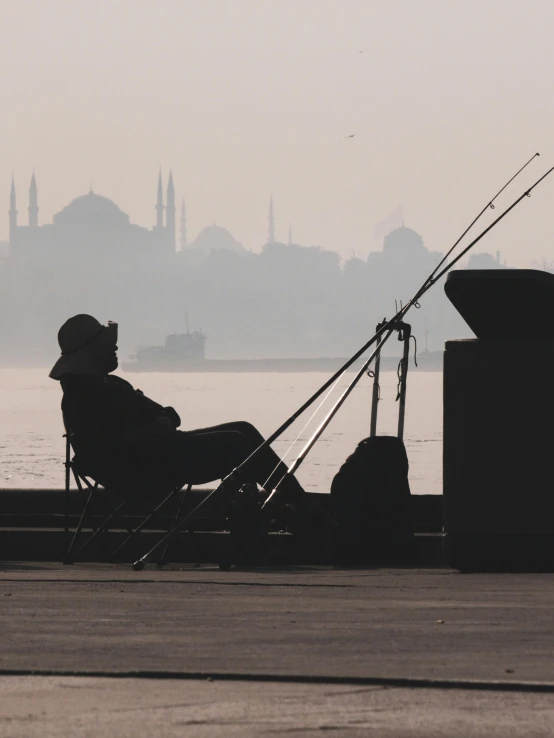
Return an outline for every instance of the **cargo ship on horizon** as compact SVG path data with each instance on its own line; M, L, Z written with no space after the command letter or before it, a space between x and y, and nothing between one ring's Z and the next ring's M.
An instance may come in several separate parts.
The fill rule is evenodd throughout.
M182 334L169 334L162 346L152 346L141 348L120 366L124 372L220 372L224 373L251 372L324 372L333 373L346 363L347 357L284 357L209 359L205 355L205 348L207 337L201 330ZM419 369L423 371L442 371L443 351L424 351L417 356L417 367L412 361L410 369ZM400 356L381 356L381 371L397 371ZM362 357L350 367L349 371L359 370L363 360Z
M295 372L335 372L349 360L344 357L283 357L210 359L206 358L207 335L201 330L190 331L188 313L185 308L185 318L186 332L168 334L162 346L149 346L140 348L121 365L122 370L128 372ZM430 352L427 348L427 333L425 351L417 356L417 365L412 362L412 367L428 371L442 370L443 351ZM397 370L400 356L381 356L381 369L385 371ZM349 371L358 370L363 362L362 357L350 367Z

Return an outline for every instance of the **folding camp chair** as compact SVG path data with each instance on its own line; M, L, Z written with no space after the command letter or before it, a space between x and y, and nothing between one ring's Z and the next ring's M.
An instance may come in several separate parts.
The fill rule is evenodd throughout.
M81 469L71 457L71 432L65 433L66 443L65 470L65 535L69 539L70 531L71 478L73 477L83 505L79 520L63 559L63 564L71 564L102 533L106 534L106 558L112 561L127 544L145 528L174 499L178 499L177 511L169 531L173 531L180 518L191 489L191 484L173 487L165 497L152 508L148 512L134 529L127 523L124 527L128 534L115 550L110 552L107 543L107 536L112 522L118 517L123 520L122 513L125 508L131 508L137 502L130 499L114 486L105 486L84 469ZM93 533L77 549L77 542L89 518ZM104 512L99 523L94 523L99 514L93 508L102 491L104 498ZM164 564L169 546L165 545L159 564ZM114 498L115 509L109 509L110 498ZM118 496L123 497L122 501L116 501ZM184 488L184 492L179 498L179 494Z

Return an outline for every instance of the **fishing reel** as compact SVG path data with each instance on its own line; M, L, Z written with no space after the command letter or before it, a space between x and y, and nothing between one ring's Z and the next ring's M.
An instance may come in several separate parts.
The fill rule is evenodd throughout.
M243 483L237 488L228 493L225 502L225 515L232 529L243 528L255 523L260 516L263 502L263 498L256 484L248 483Z
M250 523L257 523L262 519L266 527L283 515L287 506L280 489L269 490L259 487L256 483L244 481L241 472L234 470L225 480L222 484L223 498L223 515L233 527L239 528Z
M398 334L398 341L402 342L410 340L411 334L411 325L402 321L400 321L395 325L395 329Z
M405 354L406 352L406 347L412 338L413 338L415 342L415 338L412 334L411 329L411 325L403 321L399 321L390 329L398 333L397 340L405 345ZM376 369L368 368L366 372L367 376L373 379L377 378L378 382L380 355L377 355ZM381 322L377 324L376 329L377 333L383 329L387 324L388 322L385 317ZM384 339L380 339L378 346L380 346Z
M243 560L248 561L262 557L267 546L267 535L269 531L271 521L263 511L263 507L267 494L264 490L260 490L255 483L250 483L240 480L239 475L233 473L223 484L223 513L230 536L231 544L229 552L219 564L219 568L224 571L228 571L233 565Z

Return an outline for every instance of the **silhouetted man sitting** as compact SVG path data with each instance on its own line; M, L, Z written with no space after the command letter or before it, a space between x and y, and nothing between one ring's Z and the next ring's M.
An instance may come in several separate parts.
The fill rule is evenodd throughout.
M63 390L62 409L65 427L70 434L78 466L103 485L115 484L120 487L146 492L162 492L169 488L187 483L200 484L222 479L243 461L263 442L263 436L248 422L235 422L186 432L177 430L182 422L173 407L163 407L147 397L125 380L111 374L118 366L117 349L117 324L110 322L104 327L92 316L81 314L71 318L59 329L58 340L62 354L50 373L50 377L60 381ZM243 482L258 483L269 490L283 477L287 469L273 450L267 446L240 470ZM302 508L307 507L304 489L293 476L288 476L281 488L283 498Z

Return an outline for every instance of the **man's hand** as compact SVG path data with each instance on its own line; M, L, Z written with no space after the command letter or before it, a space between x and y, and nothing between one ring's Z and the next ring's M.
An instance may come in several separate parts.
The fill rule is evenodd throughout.
M154 422L154 426L158 432L164 435L172 435L175 431L175 427L172 421L168 417L164 415L160 415Z
M181 424L181 420L179 416L173 407L164 407L163 410L162 415L168 418L172 423L174 428L177 429Z

